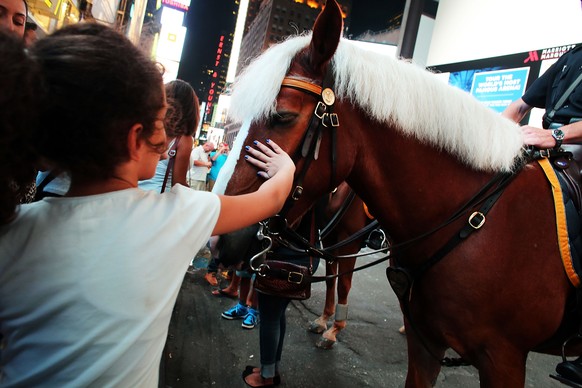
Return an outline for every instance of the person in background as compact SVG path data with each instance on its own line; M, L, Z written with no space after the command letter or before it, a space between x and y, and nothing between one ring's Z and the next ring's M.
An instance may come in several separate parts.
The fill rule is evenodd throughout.
M28 11L28 6L25 0L0 0L0 29L12 35L18 39L24 40L25 27ZM19 182L18 186L16 181L12 184L18 195L20 203L28 203L34 201L36 192L35 179L35 171L33 171L29 182ZM2 91L3 97L10 97L11 93L6 93L3 87Z
M286 310L291 300L287 297L265 294L257 290L259 312L261 321L259 327L260 357L260 367L247 365L242 373L242 378L247 385L254 388L259 387L272 387L281 383L281 363L286 332ZM312 274L316 271L319 264L319 259L310 260L306 253L280 246L267 253L267 260L271 259L285 261L308 267L312 266ZM311 228L311 222L310 217L304 217L296 230L302 235L309 235Z
M206 191L206 181L209 170L212 166L212 163L209 158L210 152L215 149L215 145L211 142L207 142L192 149L191 159L191 167L189 172L190 176L189 181L190 187L196 190L202 191Z
M70 176L66 173L59 173L54 170L48 170L44 171L39 171L36 178L36 184L37 188L36 192L35 201L41 200L46 197L58 197L66 195L70 187Z
M36 155L33 150L33 135L32 130L35 125L37 97L34 91L35 86L40 82L34 70L35 66L25 52L22 39L6 29L0 31L0 47L2 51L0 58L0 119L0 183L0 225L6 224L16 216L19 204L30 194L28 186L30 182L34 180Z
M174 304L191 258L212 236L227 233L256 223L278 212L282 207L291 189L295 167L290 157L275 143L266 139L247 148L245 158L265 181L256 192L238 196L225 196L174 185L169 196L138 189L138 180L152 178L161 154L167 149L164 123L167 107L161 74L153 62L120 33L104 25L93 23L71 24L38 41L29 50L29 56L14 56L6 45L0 45L0 62L10 58L16 68L24 68L31 59L42 80L26 99L12 101L14 111L26 109L31 116L38 111L40 125L33 126L33 145L51 167L71 174L71 187L65 196L22 205L10 223L0 227L0 335L3 339L0 361L0 384L4 386L72 386L157 387L160 361ZM34 96L39 99L38 107L23 104ZM19 88L30 86L15 77Z
M538 126L525 125L521 127L524 137L524 144L534 146L543 149L550 149L565 144L577 144L582 143L582 82L573 90L562 105L549 118L549 114L553 109L557 102L567 89L582 73L582 46L578 46L564 54L541 76L527 89L523 96L510 104L501 114L518 124L533 107L545 109L544 121Z
M37 24L31 21L27 21L25 24L24 41L26 47L29 47L38 39L37 32L38 27Z
M0 28L4 29L13 33L17 36L23 39L25 34L25 28L28 11L28 4L23 0L0 0Z
M258 323L259 318L258 301L257 296L252 283L252 274L244 270L237 270L235 276L239 278L238 285L238 299L237 304L222 313L221 317L228 320L234 320L243 319L241 326L246 329L253 329Z
M545 110L543 121L540 126L522 125L522 131L525 145L532 146L542 149L558 149L564 144L577 144L569 149L578 155L582 138L582 81L573 90L567 91L582 75L582 46L578 46L564 54L543 74L527 89L523 96L510 104L501 115L519 123L533 107L541 108ZM556 371L562 378L570 381L577 385L582 384L582 356L573 361L563 361L557 365ZM557 104L562 96L566 97L562 104ZM580 236L572 236L572 241Z
M193 144L193 135L199 121L199 101L193 89L187 82L180 80L174 80L165 85L168 108L164 122L167 144L166 149L168 154L173 154L158 161L154 177L139 182L139 187L145 190L154 190L160 192L169 166L170 157L174 158L173 166L169 172L165 188L168 192L174 184L180 184L188 187L187 176L190 165L190 155Z
M218 149L210 153L210 160L212 165L208 174L207 180L208 184L208 191L212 191L215 183L217 179L219 171L220 171L227 159L229 151L229 145L223 142L219 145Z

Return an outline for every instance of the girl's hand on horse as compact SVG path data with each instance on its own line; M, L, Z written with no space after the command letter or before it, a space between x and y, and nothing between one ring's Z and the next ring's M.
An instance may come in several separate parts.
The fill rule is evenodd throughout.
M522 131L524 145L534 146L541 149L549 149L553 148L556 144L556 140L552 136L552 131L526 125L521 127Z
M277 180L282 179L289 180L288 184L291 185L293 179L293 175L295 171L295 166L292 160L287 153L278 146L274 141L267 139L266 142L268 146L258 141L254 141L254 147L246 146L245 148L249 155L245 155L245 159L260 170L256 174L265 179L271 179L277 177Z

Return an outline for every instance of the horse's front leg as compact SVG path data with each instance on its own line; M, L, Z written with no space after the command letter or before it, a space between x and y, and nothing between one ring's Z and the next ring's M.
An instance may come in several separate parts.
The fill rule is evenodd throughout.
M351 288L353 273L348 271L353 271L356 262L356 258L350 259L342 259L339 263L339 273L349 272L342 276L338 278L337 292L338 294L338 302L335 311L334 324L326 331L325 331L317 344L318 347L325 349L331 349L337 341L337 335L347 326L348 308L348 296Z
M335 292L336 278L326 280L326 295L324 309L322 314L310 324L309 330L314 333L319 334L323 333L327 328L327 322L330 317L335 314ZM326 262L326 275L335 275L337 272L337 262L331 262L333 263Z
M483 388L501 388L524 387L526 370L527 352L515 349L514 345L501 340L481 350L475 356L474 366L479 370L480 386Z
M407 388L426 388L434 386L441 369L440 360L444 355L446 349L442 348L438 348L431 343L431 351L429 352L422 342L418 340L416 333L409 326L407 321L405 320L406 331L407 335L408 361L408 369L405 386Z

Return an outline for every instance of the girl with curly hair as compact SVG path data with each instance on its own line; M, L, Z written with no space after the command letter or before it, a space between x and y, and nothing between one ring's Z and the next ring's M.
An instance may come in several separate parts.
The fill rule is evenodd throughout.
M199 122L200 116L198 99L193 89L187 82L180 80L174 80L165 85L165 89L168 107L164 122L166 134L168 155L159 161L153 178L139 182L139 187L145 190L153 190L160 191L164 188L169 188L175 184L181 184L187 187L187 173L190 167L190 156L193 145L193 135ZM173 158L173 163L169 162ZM166 179L166 171L168 174Z
M161 154L166 151L166 134L164 128L167 106L161 75L155 64L126 38L114 30L99 24L81 23L67 26L36 42L30 50L42 79L39 125L35 127L34 139L39 154L56 168L71 175L71 187L65 197L48 197L35 203L22 205L15 219L0 229L0 333L4 341L0 358L0 386L90 386L157 387L160 361L174 304L190 261L211 236L226 233L258 222L278 212L290 191L295 168L290 157L272 141L249 147L246 158L266 180L256 192L238 196L225 196L192 190L179 184L162 194L138 189L137 182L153 176ZM0 58L6 58L5 48L0 44Z

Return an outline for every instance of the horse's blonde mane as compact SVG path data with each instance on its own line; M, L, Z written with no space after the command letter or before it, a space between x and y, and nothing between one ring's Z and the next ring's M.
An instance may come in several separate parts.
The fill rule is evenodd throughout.
M404 133L458 156L460 160L476 169L491 171L509 171L522 150L522 136L518 126L485 106L468 94L443 82L429 72L413 64L361 48L348 40L342 39L332 60L335 74L335 90L337 98L351 101L376 120L383 123L395 123ZM293 38L272 47L252 62L235 82L230 114L234 120L259 120L269 116L275 112L276 97L294 56L309 44L311 38L308 34Z

